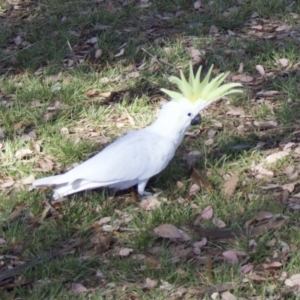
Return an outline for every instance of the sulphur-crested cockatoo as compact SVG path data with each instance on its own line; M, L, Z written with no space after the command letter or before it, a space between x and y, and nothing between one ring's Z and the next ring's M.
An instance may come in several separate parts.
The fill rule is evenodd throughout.
M132 186L137 185L139 195L145 195L145 188L149 179L163 170L174 156L176 150L182 142L186 131L190 125L194 125L200 122L200 117L199 112L212 102L227 94L240 91L233 88L241 85L234 83L224 84L220 86L228 74L222 74L209 82L209 79L212 68L202 82L200 82L200 76L201 68L194 77L191 66L189 82L188 83L181 72L181 79L171 76L170 81L177 84L181 93L161 89L173 99L162 106L156 121L150 125L142 129L135 131L131 131L108 146L98 154L72 169L64 174L38 179L32 183L34 187L54 186L54 191L53 198L57 199L80 191L104 187L120 190L126 189Z

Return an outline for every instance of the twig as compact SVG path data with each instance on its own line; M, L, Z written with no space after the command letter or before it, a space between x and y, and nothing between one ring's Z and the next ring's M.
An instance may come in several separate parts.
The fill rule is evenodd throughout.
M1 286L7 283L7 279L8 279L17 275L21 273L29 268L31 268L39 264L49 260L56 256L60 255L85 242L85 240L78 240L73 243L73 244L66 246L62 249L58 249L46 254L45 255L45 256L34 259L24 264L18 266L10 270L5 271L0 273L0 286Z
M162 64L164 64L168 66L173 67L173 65L161 59L160 59L153 55L145 49L143 48L140 49L145 52L147 54L153 58L158 62Z

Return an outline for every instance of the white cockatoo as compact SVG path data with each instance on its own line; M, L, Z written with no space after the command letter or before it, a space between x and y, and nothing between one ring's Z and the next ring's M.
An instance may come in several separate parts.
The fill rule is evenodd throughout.
M54 186L54 191L53 198L56 199L85 190L106 187L118 190L122 190L137 185L137 190L140 195L146 195L145 188L147 183L150 178L164 170L170 161L174 156L176 150L182 142L186 131L190 126L199 123L201 119L199 112L208 105L226 95L241 91L233 88L241 85L236 83L222 84L228 74L221 74L211 81L209 79L212 68L201 83L200 78L201 67L195 77L190 65L190 75L188 83L181 71L181 79L174 77L170 77L170 81L176 83L182 93L161 89L173 99L162 106L157 118L152 124L142 129L135 131L130 131L125 135L109 145L96 155L70 170L64 174L38 179L33 182L33 187L37 187Z

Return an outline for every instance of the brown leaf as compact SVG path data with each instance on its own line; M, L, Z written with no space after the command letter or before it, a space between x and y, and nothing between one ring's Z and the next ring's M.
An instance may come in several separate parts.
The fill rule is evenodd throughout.
M100 254L101 254L107 251L109 248L113 240L111 234L105 235L101 232L99 232L90 239L91 243L96 245L97 253Z
M239 262L238 256L236 252L232 250L229 250L222 253L222 254L225 259L230 263L234 264Z
M281 151L274 153L267 156L265 159L267 163L272 164L279 160L280 160L289 155L290 155L290 153L286 151Z
M226 181L223 186L223 191L226 197L228 198L232 197L237 186L239 180L239 176L238 175L234 175Z
M221 299L226 300L237 300L237 299L233 294L228 291L224 291L226 292L221 293Z
M106 11L112 14L114 14L118 11L117 10L112 3L108 3L106 7Z
M300 274L295 274L293 275L289 278L284 281L286 282L284 282L286 286L292 287L296 286L300 286Z
M200 8L202 4L200 0L198 0L194 2L194 9L196 9L196 10Z
M262 77L263 76L265 75L265 71L263 66L261 65L256 65L256 69Z
M213 186L212 185L198 170L193 167L192 166L191 173L191 178L193 182L199 186L203 186L209 190L211 191L213 190Z
M22 149L16 151L14 156L19 159L21 159L27 156L28 156L33 153L30 149L26 148L22 148Z
M71 290L77 293L81 293L86 292L89 290L81 284L79 283L72 283L71 286Z
M265 264L267 263L262 264L262 265L264 269L264 270L273 269L277 269L282 267L282 263L278 262L271 262L273 263Z
M210 27L209 33L212 34L217 34L219 31L220 30L216 27L218 26L212 25Z
M96 57L94 58L98 58L102 55L103 51L100 49L97 49L95 52L94 56Z
M144 210L149 211L154 210L160 207L161 203L162 202L159 202L157 198L151 195L149 196L148 196L140 202L140 208L141 206Z
M205 208L204 209L202 213L202 218L208 220L212 219L213 215L213 209L211 205L210 205Z
M200 192L200 187L196 184L192 184L189 190L189 196L195 195L199 190Z
M262 129L268 129L272 128L277 127L277 122L273 121L254 121L253 124L254 126L259 128Z
M163 238L176 239L186 241L190 240L190 237L185 233L184 232L173 225L171 224L162 224L154 229L154 233L158 236Z
M289 64L289 60L285 58L282 58L275 61L281 66L282 68L283 66L283 68L288 66Z
M149 278L146 278L145 283L143 286L143 288L148 289L153 289L157 287L158 286L158 282L157 280L153 280Z
M29 175L29 176L22 179L21 178L21 183L25 185L28 185L35 181L35 179L34 175Z
M122 248L121 250L120 248L119 255L119 256L124 257L126 257L130 255L130 252L131 254L134 250L131 248Z
M252 264L247 264L245 265L240 268L240 272L243 274L246 274L250 272L254 267L254 265Z
M215 226L219 228L223 228L227 226L226 225L225 222L220 219L216 218L213 218L212 222Z

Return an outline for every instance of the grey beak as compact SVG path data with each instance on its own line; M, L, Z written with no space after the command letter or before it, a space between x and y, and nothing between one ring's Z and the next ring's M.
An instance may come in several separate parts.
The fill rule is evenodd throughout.
M191 124L192 125L199 125L201 122L201 116L202 115L198 114L192 119Z

